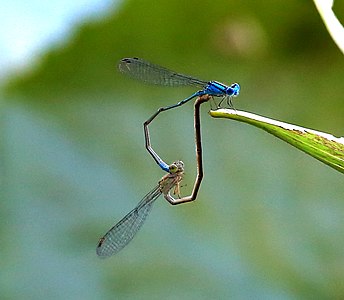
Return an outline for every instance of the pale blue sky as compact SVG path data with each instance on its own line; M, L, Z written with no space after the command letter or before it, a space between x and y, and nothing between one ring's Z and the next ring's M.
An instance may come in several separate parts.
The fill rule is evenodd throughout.
M49 44L58 42L64 39L68 38L68 32L72 26L88 18L96 18L104 15L114 2L119 1L107 0L52 0L48 1L36 0L0 0L0 18L1 22L0 31L0 77L5 77L7 72L32 64L34 60Z

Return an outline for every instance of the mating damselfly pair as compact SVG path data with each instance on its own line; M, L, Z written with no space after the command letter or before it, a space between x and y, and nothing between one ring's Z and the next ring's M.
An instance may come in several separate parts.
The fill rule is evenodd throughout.
M180 101L175 104L159 108L144 124L145 142L146 148L156 162L162 169L168 173L159 181L158 185L143 198L135 208L109 230L99 241L97 248L97 254L101 257L107 257L116 253L125 247L133 238L143 224L150 211L155 200L162 194L167 201L174 205L195 200L203 177L202 151L200 121L200 105L213 97L221 97L220 105L225 99L228 105L232 106L231 98L239 95L240 89L239 83L234 83L229 86L217 81L205 81L186 75L181 74L148 62L139 58L125 58L120 61L118 66L120 71L132 78L148 83L156 85L173 86L185 86L187 85L196 86L201 89L195 92L190 96ZM180 197L179 186L184 174L184 165L182 161L177 161L169 165L161 159L151 146L148 126L160 113L182 105L197 97L194 107L194 122L196 151L197 173L193 189L191 195L186 197ZM171 189L175 189L173 193L179 197L175 199L171 194Z

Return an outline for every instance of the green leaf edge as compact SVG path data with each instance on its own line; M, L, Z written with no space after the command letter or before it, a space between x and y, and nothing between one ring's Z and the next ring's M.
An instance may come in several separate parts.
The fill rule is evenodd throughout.
M211 110L209 113L213 118L225 118L240 121L260 128L281 139L304 152L342 173L344 173L344 138L342 137L338 138L330 134L303 127L265 117L255 114L243 111L232 109L219 109L215 110Z

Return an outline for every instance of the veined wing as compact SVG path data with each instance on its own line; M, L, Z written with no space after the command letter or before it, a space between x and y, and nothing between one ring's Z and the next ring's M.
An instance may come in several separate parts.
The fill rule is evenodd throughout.
M100 240L96 249L97 255L103 258L108 257L116 253L125 247L133 238L142 226L152 207L155 200L161 195L160 186L158 185L142 199L136 207L131 211L120 221L109 230Z
M208 82L186 75L175 72L163 67L151 63L139 58L123 58L119 63L118 67L121 72L127 75L132 78L148 83L157 85L172 86L179 86L192 85L204 88L206 87Z

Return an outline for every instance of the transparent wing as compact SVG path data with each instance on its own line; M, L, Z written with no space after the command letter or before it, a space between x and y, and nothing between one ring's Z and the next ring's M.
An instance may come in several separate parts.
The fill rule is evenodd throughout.
M120 61L118 66L120 71L125 74L132 78L148 83L157 85L174 86L179 86L192 85L204 88L208 82L200 80L196 78L186 75L181 74L167 69L163 67L156 65L146 61L139 58L125 58Z
M116 253L122 249L132 240L135 235L139 230L143 224L151 209L155 200L161 195L160 186L158 185L142 199L136 207L131 211L120 221L109 230L100 240L97 247L96 251L98 256L103 257L108 257Z

